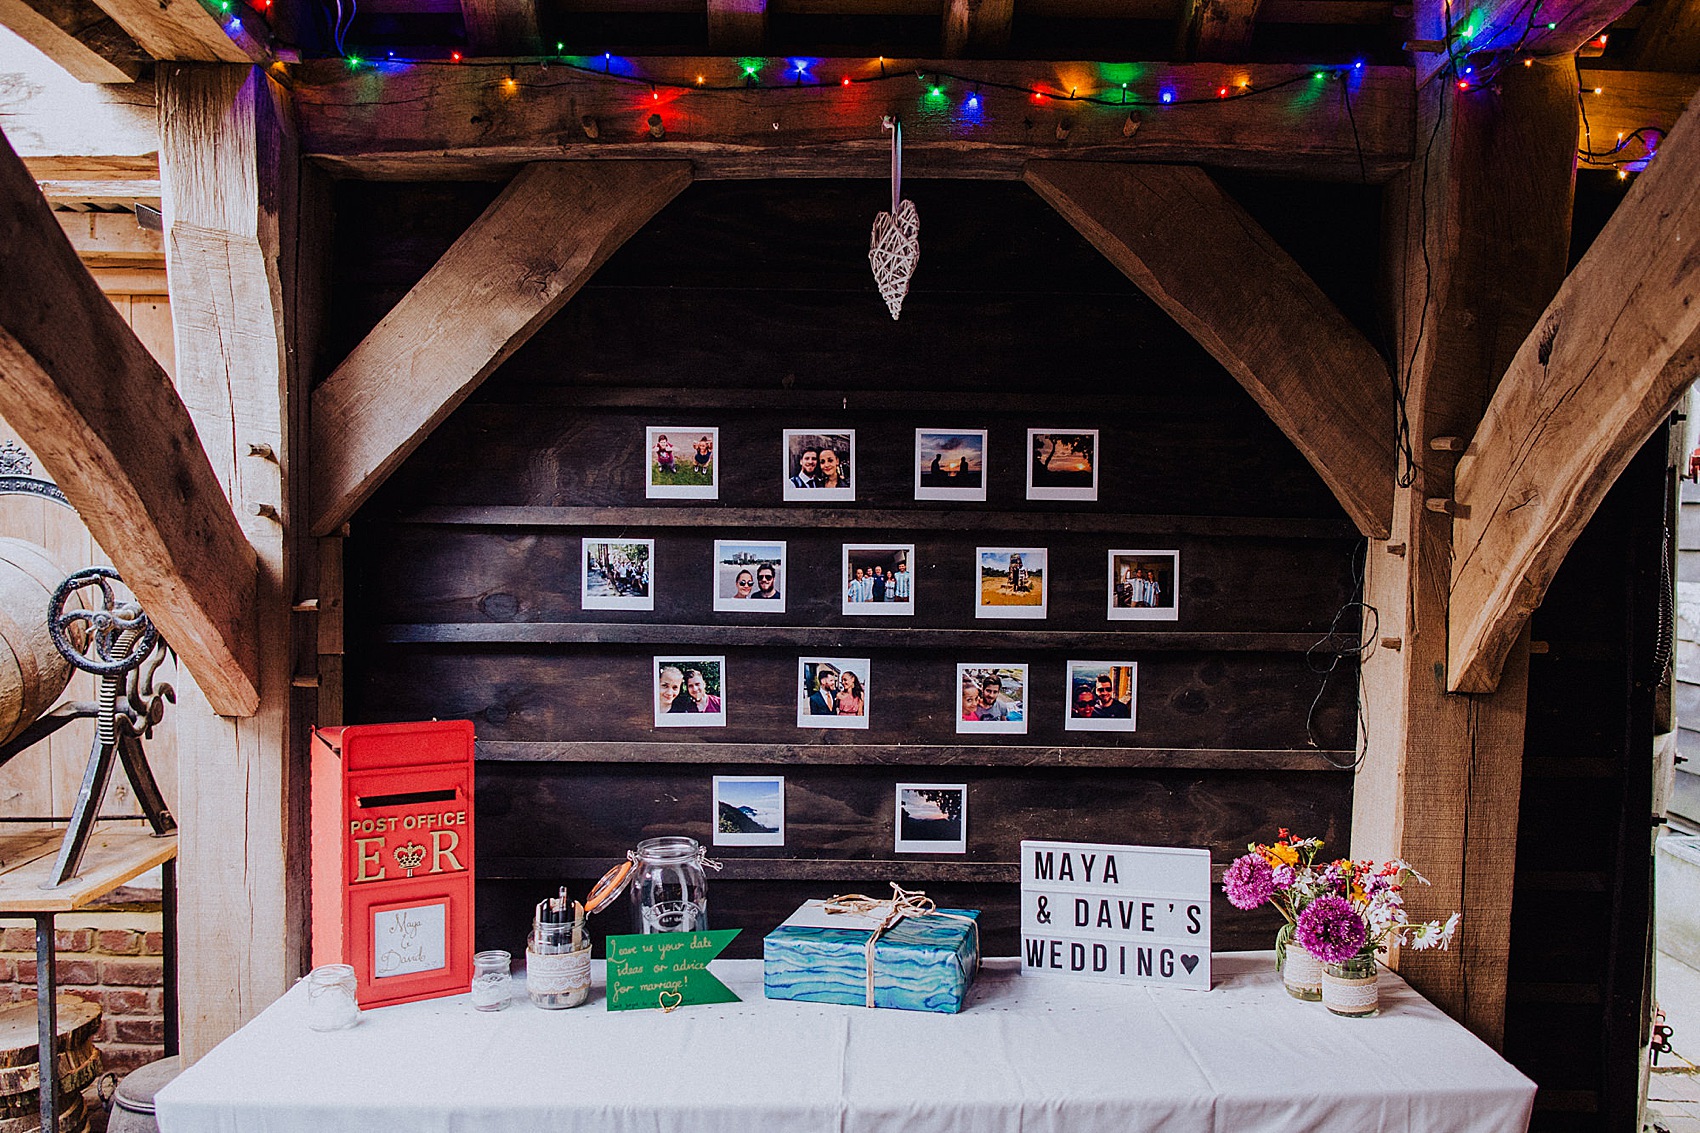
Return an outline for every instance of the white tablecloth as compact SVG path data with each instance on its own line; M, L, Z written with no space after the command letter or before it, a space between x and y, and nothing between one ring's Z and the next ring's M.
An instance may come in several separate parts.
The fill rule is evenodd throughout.
M158 1094L157 1109L162 1133L374 1133L378 1131L678 1133L1081 1133L1150 1130L1166 1133L1448 1133L1526 1130L1536 1086L1389 972L1381 976L1382 1015L1368 1020L1345 1019L1284 994L1267 953L1217 954L1214 987L1207 993L1022 976L1015 959L988 960L964 1012L955 1016L766 1000L759 961L716 961L711 968L744 1002L660 1011L608 1012L599 985L587 1005L564 1011L542 1011L520 998L501 1013L476 1012L465 995L368 1011L356 1028L328 1034L307 1029L304 985L296 987Z

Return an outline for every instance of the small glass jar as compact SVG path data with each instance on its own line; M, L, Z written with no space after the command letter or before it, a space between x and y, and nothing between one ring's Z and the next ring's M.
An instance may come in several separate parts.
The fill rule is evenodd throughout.
M489 950L475 953L473 960L473 974L470 992L473 1005L479 1011L500 1011L507 1007L512 997L511 954L504 950Z
M649 838L638 844L630 884L635 933L649 933L706 931L709 927L704 863L707 854L695 839L681 836Z
M1302 1000L1317 1001L1322 998L1323 964L1295 940L1290 939L1286 947L1281 972L1284 987L1289 995Z
M1340 963L1325 964L1321 990L1323 1005L1336 1015L1354 1018L1372 1017L1379 1013L1379 998L1378 991L1379 971L1373 953L1368 955L1360 954Z
M330 964L313 968L306 977L308 1000L308 1026L315 1031L335 1031L356 1025L360 1018L360 1010L357 1000L357 983L354 968L346 964Z

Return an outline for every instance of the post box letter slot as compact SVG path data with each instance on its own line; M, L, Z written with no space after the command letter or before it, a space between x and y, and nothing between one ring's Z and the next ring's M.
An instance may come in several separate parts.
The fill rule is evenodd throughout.
M424 803L453 801L457 796L457 790L449 789L373 796L357 797L357 804L360 809L377 808Z

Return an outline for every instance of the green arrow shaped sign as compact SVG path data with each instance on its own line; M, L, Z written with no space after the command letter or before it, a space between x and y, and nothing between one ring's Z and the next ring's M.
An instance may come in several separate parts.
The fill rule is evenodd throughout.
M708 963L719 955L741 929L727 929L688 933L665 933L613 936L606 938L608 1009L615 1010L671 1008L688 1004L708 1004L740 1001L738 996L705 969Z

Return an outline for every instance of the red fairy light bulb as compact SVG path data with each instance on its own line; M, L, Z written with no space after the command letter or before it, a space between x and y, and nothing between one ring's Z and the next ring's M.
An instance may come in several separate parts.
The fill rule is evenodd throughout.
M462 62L462 54L458 51L451 52L451 61L457 63Z
M848 87L852 85L852 80L849 76L845 76L842 80L842 86Z

